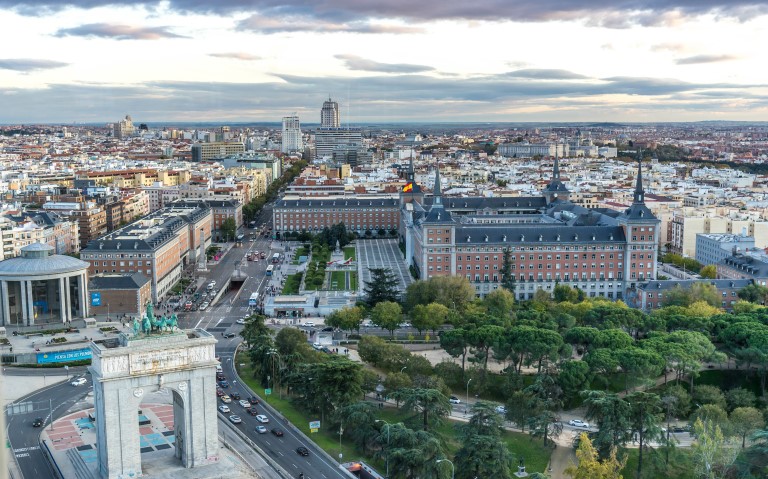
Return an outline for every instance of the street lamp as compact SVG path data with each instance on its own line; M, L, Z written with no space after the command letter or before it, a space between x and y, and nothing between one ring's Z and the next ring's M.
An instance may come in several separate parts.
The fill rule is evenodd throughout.
M465 410L465 414L467 413L468 409L468 401L469 393L468 394L469 387L470 382L471 384L472 378L470 378L467 383L466 386L466 397Z
M400 373L402 374L407 367L408 366L404 366L403 368L402 366Z
M282 366L282 359L280 353L276 349L272 348L267 353L267 355L276 355L278 359L278 368L276 372L275 367L273 359L272 365L272 369L273 375L277 378L277 373L279 373ZM282 395L281 390L279 382L277 386L280 398L282 400Z
M387 421L379 419L375 420L376 423L380 422L386 424L387 428L387 443L386 466L386 478L388 479L389 477L389 454L390 432L390 425Z
M451 460L447 459L441 459L436 461L437 464L444 462L449 462L451 466L452 470L451 479L454 479L454 475L455 471L453 462Z

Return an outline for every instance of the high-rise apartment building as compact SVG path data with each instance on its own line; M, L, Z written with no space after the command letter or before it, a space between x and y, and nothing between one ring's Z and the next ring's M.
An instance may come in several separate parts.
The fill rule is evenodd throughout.
M282 122L282 141L281 152L286 153L297 152L301 152L303 148L302 136L299 117L295 112L290 116L283 117Z
M115 124L113 128L113 133L114 137L120 139L124 139L134 135L135 133L135 128L133 124L132 119L130 115L126 115L126 117Z
M323 103L323 106L321 110L321 128L339 128L340 124L339 105L329 97L329 99Z

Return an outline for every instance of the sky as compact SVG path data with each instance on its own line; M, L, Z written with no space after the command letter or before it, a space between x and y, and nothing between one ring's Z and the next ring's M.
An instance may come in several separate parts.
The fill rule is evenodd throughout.
M342 124L358 125L376 122L653 122L723 120L768 121L768 55L768 2L752 0L477 0L204 0L132 1L100 0L0 0L0 124L41 123L114 122L130 114L135 122L184 121L275 121L296 112L303 123L319 123L321 103L330 96L340 104Z

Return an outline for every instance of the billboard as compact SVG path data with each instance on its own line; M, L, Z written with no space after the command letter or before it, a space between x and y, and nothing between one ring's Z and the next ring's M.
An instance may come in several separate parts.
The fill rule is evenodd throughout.
M91 302L92 306L101 306L101 293L99 292L91 292L90 294L91 298Z
M37 364L67 362L91 359L92 353L90 348L84 348L86 349L81 349L65 351L57 351L53 352L37 353Z

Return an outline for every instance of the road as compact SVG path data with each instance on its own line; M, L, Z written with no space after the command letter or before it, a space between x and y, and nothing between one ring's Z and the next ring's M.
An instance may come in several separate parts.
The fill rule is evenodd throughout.
M39 417L43 418L45 427L50 427L50 423L61 417L76 403L84 398L91 389L90 382L86 386L76 387L72 386L68 380L43 388L13 403L17 405L29 405L29 412L16 411L12 404L6 411L6 423L9 442L23 477L28 478L42 479L55 477L51 467L40 449L39 437L41 430L32 426L33 420ZM49 409L53 404L53 412Z

